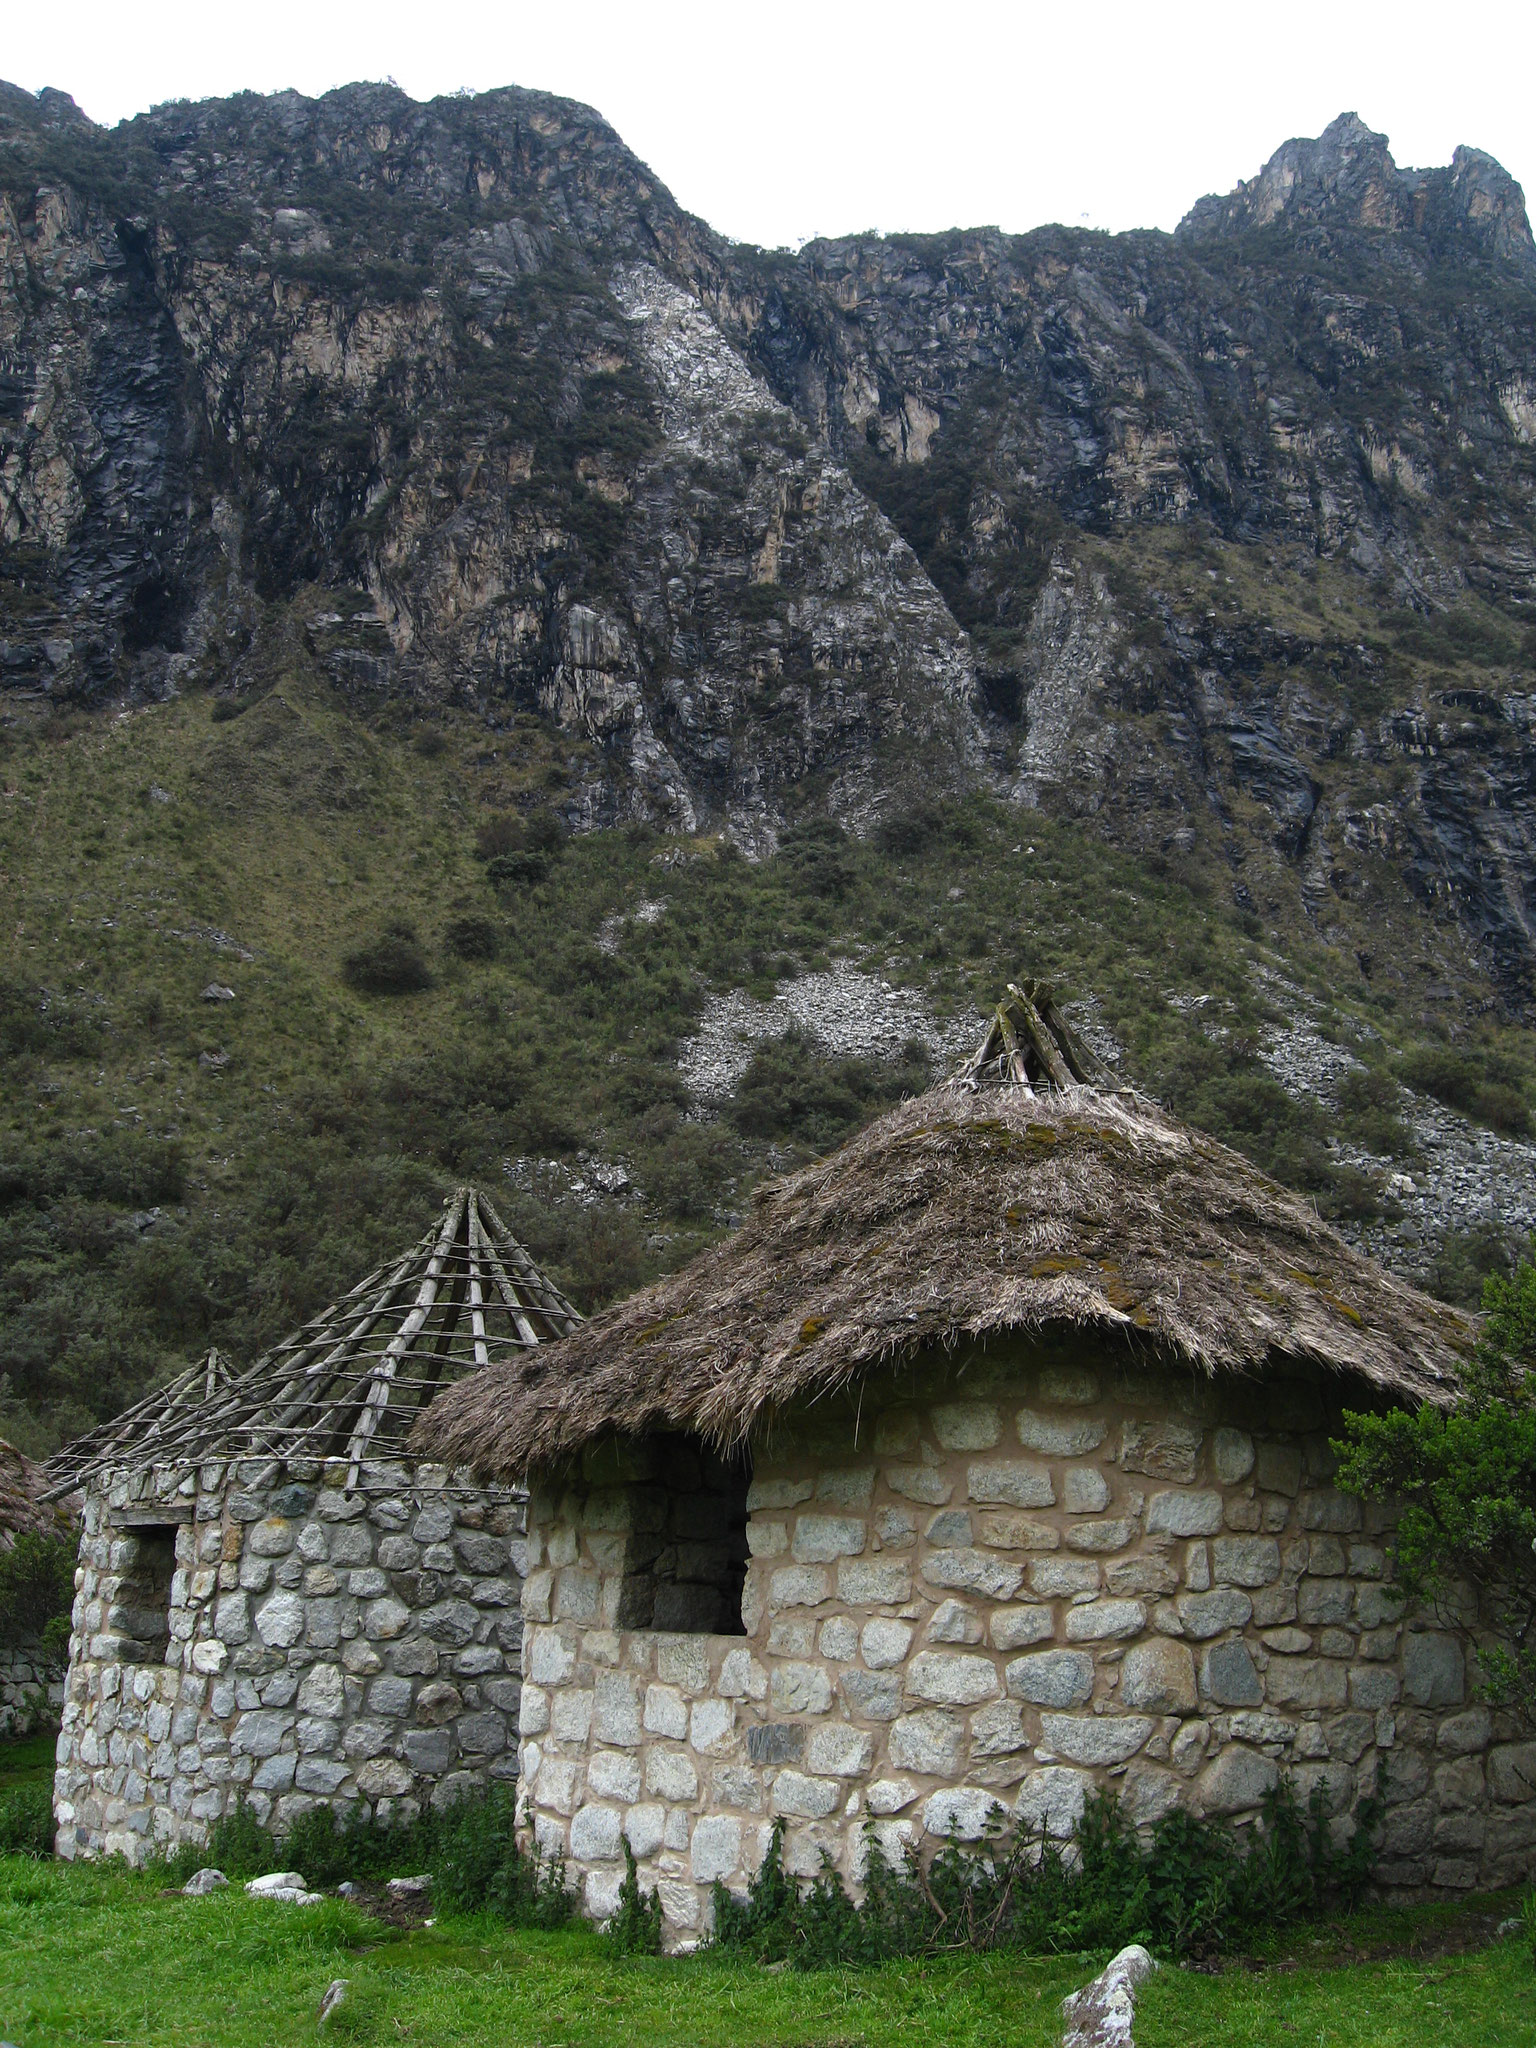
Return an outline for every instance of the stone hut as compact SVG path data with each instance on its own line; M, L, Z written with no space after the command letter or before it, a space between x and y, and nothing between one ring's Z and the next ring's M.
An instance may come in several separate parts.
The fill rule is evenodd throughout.
M25 1733L58 1711L62 1703L64 1672L63 1661L28 1630L10 1639L0 1635L0 1741ZM72 1539L76 1528L78 1500L50 1500L46 1469L0 1438L0 1557L13 1549L18 1534Z
M204 1835L241 1795L279 1833L318 1802L399 1817L516 1773L523 1498L513 1489L415 1458L406 1447L411 1425L447 1385L476 1368L497 1370L573 1331L578 1315L504 1228L484 1192L460 1187L420 1243L364 1281L242 1373L215 1354L53 1460L54 1484L83 1489L84 1521L55 1787L58 1854L68 1858L121 1852L132 1860Z
M1395 1281L1243 1158L1107 1081L1043 991L1013 991L967 1073L887 1115L834 1155L764 1188L737 1236L584 1326L552 1359L526 1354L455 1387L417 1427L421 1451L529 1485L520 1800L537 1841L568 1858L595 1916L613 1909L626 1837L679 1942L706 1927L712 1879L743 1888L781 1822L788 1868L812 1876L825 1855L856 1885L870 1825L890 1853L979 1835L999 1809L1030 1829L1067 1838L1091 1785L1113 1785L1142 1824L1180 1803L1245 1824L1284 1770L1305 1802L1319 1783L1340 1831L1367 1792L1386 1800L1378 1876L1389 1889L1503 1884L1532 1865L1536 1747L1472 1697L1467 1660L1472 1595L1451 1616L1401 1612L1386 1580L1388 1516L1335 1489L1329 1440L1347 1407L1451 1400L1472 1333L1466 1318Z

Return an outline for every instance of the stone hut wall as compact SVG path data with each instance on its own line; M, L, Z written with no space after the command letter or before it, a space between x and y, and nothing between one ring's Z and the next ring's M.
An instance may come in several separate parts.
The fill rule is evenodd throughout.
M120 1853L132 1859L195 1840L244 1793L258 1817L282 1833L302 1811L321 1803L403 1817L479 1785L515 1777L520 1658L521 1502L510 1495L455 1488L438 1469L377 1463L364 1467L357 1491L345 1491L345 1461L286 1467L251 1461L184 1471L110 1475L87 1496L54 1795L57 1853L68 1858Z
M1284 1769L1304 1802L1318 1783L1340 1827L1359 1798L1378 1789L1386 1804L1378 1878L1389 1890L1507 1884L1536 1862L1536 1746L1470 1697L1456 1630L1425 1614L1402 1615L1386 1584L1382 1518L1334 1488L1328 1438L1360 1391L1303 1374L1254 1385L1013 1344L886 1376L776 1426L753 1456L742 1635L693 1635L623 1628L635 1556L653 1558L658 1527L693 1511L668 1477L672 1446L605 1447L530 1500L521 1755L524 1810L543 1848L564 1854L598 1917L614 1906L627 1836L645 1881L658 1887L674 1942L705 1928L711 1880L743 1888L781 1821L788 1868L813 1876L825 1853L856 1884L869 1823L889 1850L979 1834L997 1803L1026 1825L1066 1838L1092 1784L1113 1785L1142 1824L1180 1803L1245 1824Z
M29 1733L42 1722L52 1721L61 1709L64 1693L64 1672L58 1660L46 1658L39 1648L16 1648L0 1646L0 1739L8 1739Z

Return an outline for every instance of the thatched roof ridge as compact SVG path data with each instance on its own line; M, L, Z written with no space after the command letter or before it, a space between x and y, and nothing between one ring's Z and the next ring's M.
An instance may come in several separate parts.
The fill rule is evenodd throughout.
M417 1452L508 1475L556 1462L610 1431L694 1430L724 1447L741 1444L766 1413L825 1393L925 1343L1058 1326L1134 1333L1210 1372L1256 1373L1278 1356L1314 1361L1407 1401L1448 1401L1473 1334L1469 1319L1398 1282L1323 1223L1312 1207L1231 1150L1128 1092L1068 1084L1050 1092L947 1083L890 1112L833 1155L759 1190L750 1219L733 1238L588 1322L549 1356L529 1355L468 1378L437 1401L413 1433Z
M412 1424L443 1388L478 1368L495 1368L563 1337L581 1322L578 1313L502 1223L483 1190L463 1185L450 1195L425 1235L400 1257L376 1271L241 1372L216 1350L109 1422L65 1447L47 1465L55 1493L113 1469L194 1465L226 1458L347 1459L353 1485L365 1459L400 1455Z

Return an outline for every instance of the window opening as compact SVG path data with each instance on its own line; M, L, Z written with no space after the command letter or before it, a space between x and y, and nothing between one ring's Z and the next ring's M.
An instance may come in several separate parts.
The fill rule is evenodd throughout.
M742 1602L748 1557L746 1533L750 1458L724 1459L691 1437L671 1435L652 1439L654 1479L631 1486L632 1507L618 1617L619 1628L720 1635L743 1635Z
M169 1647L171 1590L176 1566L176 1525L140 1525L123 1531L118 1539L127 1550L108 1624L119 1639L119 1661L132 1665L164 1664Z

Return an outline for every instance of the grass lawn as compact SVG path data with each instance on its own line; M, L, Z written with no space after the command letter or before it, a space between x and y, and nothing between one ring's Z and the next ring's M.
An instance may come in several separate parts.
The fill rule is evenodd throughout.
M645 1961L614 1957L594 1933L516 1934L491 1921L459 1920L400 1934L337 1902L303 1910L251 1901L237 1890L200 1900L158 1896L153 1880L113 1866L76 1867L0 1859L0 2037L20 2048L79 2042L173 2048L270 2048L317 2040L316 2009L332 1978L348 1977L352 1991L324 2034L351 2041L497 2044L497 2048L725 2048L924 2048L1056 2048L1059 2000L1100 1968L1104 1957L984 1958L799 1975L709 1956ZM1536 2043L1536 1975L1518 1943L1448 1955L1454 1909L1411 1915L1365 1915L1323 1934L1306 1928L1266 1966L1209 1976L1167 1967L1144 1992L1137 2027L1138 2048L1252 2048L1366 2044L1371 2048L1505 2048ZM1339 1949L1407 1948L1418 1940L1425 1954L1340 1965Z

